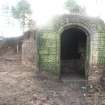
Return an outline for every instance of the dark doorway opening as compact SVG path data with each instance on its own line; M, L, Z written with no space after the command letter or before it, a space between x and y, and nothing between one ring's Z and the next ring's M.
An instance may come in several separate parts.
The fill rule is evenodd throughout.
M86 72L85 68L86 62L86 53L87 47L86 49L87 45L87 36L85 32L78 28L71 28L69 29L68 29L64 31L63 32L61 35L61 77L66 77L64 76L72 77L70 76L74 77L79 78L77 77L81 78L85 78L86 76L85 72Z

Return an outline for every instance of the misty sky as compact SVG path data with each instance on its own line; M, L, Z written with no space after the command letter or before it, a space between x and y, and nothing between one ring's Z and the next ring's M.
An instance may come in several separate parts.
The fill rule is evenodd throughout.
M33 18L36 22L38 26L42 26L48 22L54 15L61 14L65 13L67 11L64 8L64 4L65 0L28 0L31 5L31 7L33 14L32 16ZM12 7L11 6L11 5L15 5L19 0L0 0L0 36L10 37L17 36L21 35L22 31L22 29L20 27L18 22L9 16L8 15L10 14L5 14L5 12L3 12L3 8L6 6ZM77 1L81 6L85 6L87 11L88 15L92 17L99 17L103 19L104 21L105 19L105 12L104 14L105 6L105 0L77 0Z

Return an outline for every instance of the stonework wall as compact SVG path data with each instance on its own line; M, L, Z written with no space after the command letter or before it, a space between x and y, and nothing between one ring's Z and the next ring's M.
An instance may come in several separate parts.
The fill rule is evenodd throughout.
M42 48L39 52L40 60L40 65L45 65L41 68L45 67L47 71L52 72L52 71L56 72L55 75L56 73L59 77L60 71L60 36L64 30L68 29L72 27L75 27L80 29L87 33L88 37L87 43L88 47L87 54L86 59L87 57L87 67L86 65L87 70L88 80L92 82L96 83L100 82L101 77L104 70L105 60L105 26L104 22L99 19L95 18L86 17L78 15L63 15L58 18L55 23L56 23L54 27L56 29L47 32L47 31L42 34L44 35L41 35L44 43L44 39L48 41L45 41L45 44L43 44L44 51L42 51ZM52 37L56 35L56 36L53 41L49 39L52 39L53 38L45 39L48 38L43 36L50 36L50 33ZM49 50L50 48L54 49L51 46L56 46L54 47L55 51L53 55L52 53L53 52ZM50 47L48 47L50 44L51 41L52 43ZM55 64L53 66L53 68L51 64ZM50 70L53 69L54 67L54 70ZM51 59L53 60L50 60Z
M58 67L59 67L58 61L57 46L57 34L54 32L50 31L45 31L47 32L43 32L41 35L40 34L38 39L39 45L38 51L39 53L39 65L40 63L39 67L40 65L40 70L43 70L51 74L59 76L57 75L59 75L59 71Z
M35 41L35 31L29 31L25 33L23 37L22 51L22 57L21 55L22 63L23 64L27 66L31 66L36 64L37 60L36 58L37 54L37 49Z

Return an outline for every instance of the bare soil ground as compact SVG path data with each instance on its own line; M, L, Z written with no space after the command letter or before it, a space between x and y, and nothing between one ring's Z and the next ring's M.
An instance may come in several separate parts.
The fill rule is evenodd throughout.
M81 87L85 84L77 84L77 82L74 84L70 83L66 81L60 81L53 79L49 78L46 74L42 73L37 73L35 69L31 67L26 67L21 64L18 58L20 57L16 55L14 55L14 57L9 56L9 58L6 56L2 56L4 57L0 58L0 105L85 105L84 102L84 97L81 91ZM86 105L88 105L87 103Z

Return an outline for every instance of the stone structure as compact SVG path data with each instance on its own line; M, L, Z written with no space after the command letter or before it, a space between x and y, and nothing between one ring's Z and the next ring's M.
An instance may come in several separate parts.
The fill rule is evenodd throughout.
M104 71L105 61L105 25L103 21L97 18L93 18L77 15L62 15L64 16L60 16L57 20L57 22L54 27L56 28L54 30L52 29L46 31L40 32L38 37L39 45L39 50L38 48L39 54L39 58L40 70L44 70L59 77L62 71L62 61L66 60L76 59L78 59L81 63L79 64L82 69L82 64L84 65L83 69L84 69L86 79L91 83L94 84L99 83L101 78ZM68 42L69 46L65 46L69 49L67 50L68 49L61 47L64 45L62 44L64 41L64 44L67 40L72 42L71 44ZM72 49L73 47L73 50L69 50L70 45ZM72 47L71 45L72 43L74 43L74 45ZM72 39L73 35L76 38ZM73 64L76 66L78 63ZM71 55L70 57L69 55L70 53ZM68 58L69 57L71 59L68 59ZM75 46L79 45L78 46L78 47ZM64 51L65 53L65 54L63 53ZM77 69L79 67L78 65ZM73 69L73 67L70 68ZM67 37L66 39L64 38ZM68 55L67 57L65 56ZM76 50L76 54L75 52Z
M37 57L37 52L36 48L37 50L36 43L35 44L36 40L35 34L36 32L32 30L30 31L25 32L23 36L22 49L22 56L21 54L22 64L23 64L27 66L29 66L37 63L36 62L35 60L37 60L36 55Z

